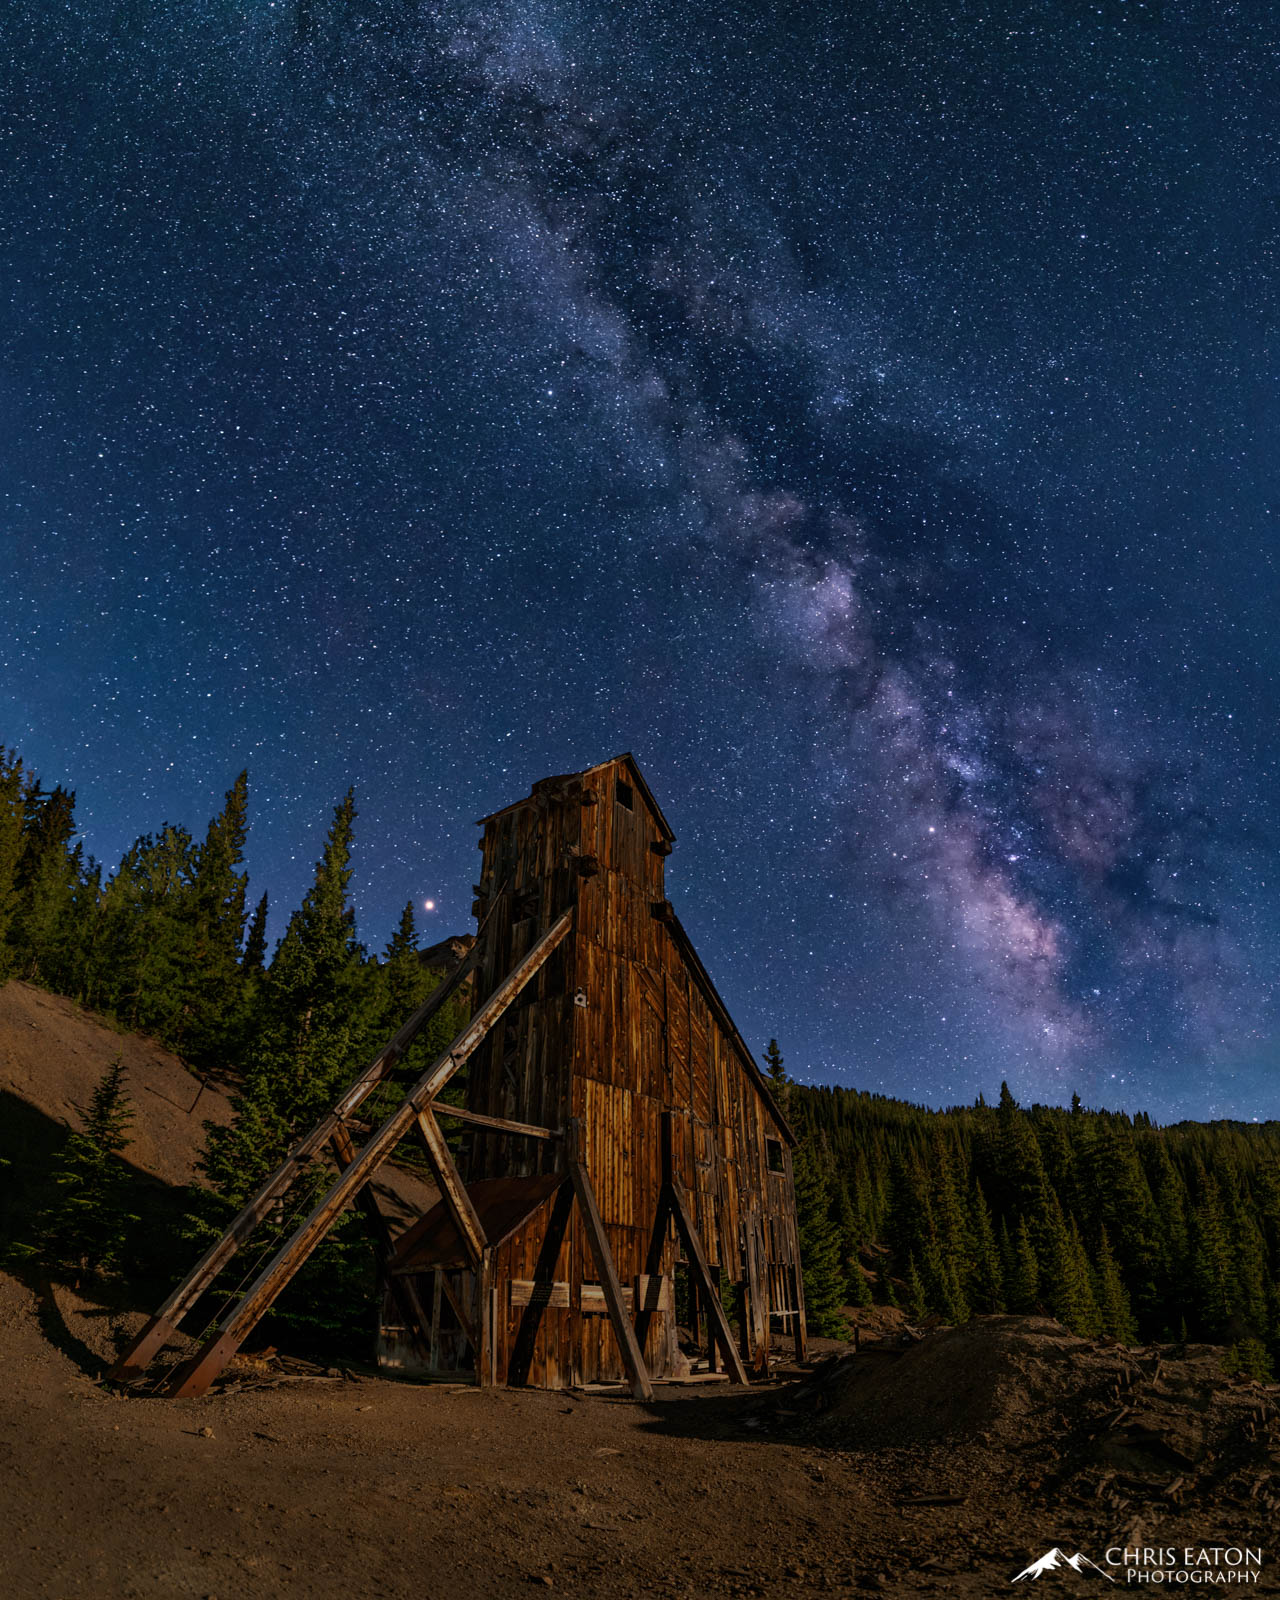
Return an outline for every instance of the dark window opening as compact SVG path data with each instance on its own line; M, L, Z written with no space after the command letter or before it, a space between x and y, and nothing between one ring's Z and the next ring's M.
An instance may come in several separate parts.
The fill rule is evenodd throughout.
M633 791L630 785L619 780L616 785L616 799L618 804L628 810L633 810Z
M768 1170L781 1173L785 1170L783 1152L783 1146L780 1140L766 1138L766 1154Z

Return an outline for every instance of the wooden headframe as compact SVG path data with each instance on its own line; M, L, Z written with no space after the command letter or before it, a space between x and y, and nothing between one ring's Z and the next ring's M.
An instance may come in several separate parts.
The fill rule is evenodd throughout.
M339 1146L339 1173L313 1210L278 1250L195 1355L175 1369L165 1388L174 1398L203 1394L347 1207L358 1198L406 1133L415 1127L422 1133L443 1194L458 1206L463 1232L475 1222L467 1210L466 1192L435 1118L434 1100L569 932L574 913L562 913L477 1010L476 1014L411 1087L394 1110L358 1150L351 1148L346 1120L388 1074L420 1030L477 962L482 940L445 985L441 986L371 1061L354 1085L272 1174L187 1277L175 1289L116 1364L110 1376L120 1382L142 1374L194 1304L290 1186L305 1164L336 1138ZM484 1237L470 1233L483 1267Z

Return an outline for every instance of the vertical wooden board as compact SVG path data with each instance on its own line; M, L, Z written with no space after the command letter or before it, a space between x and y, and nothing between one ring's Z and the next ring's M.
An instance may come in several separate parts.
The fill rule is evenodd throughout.
M691 1016L690 1037L691 1090L691 1107L695 1116L705 1123L710 1123L712 1099L710 1088L711 1070L708 1035L704 1020L695 1013Z

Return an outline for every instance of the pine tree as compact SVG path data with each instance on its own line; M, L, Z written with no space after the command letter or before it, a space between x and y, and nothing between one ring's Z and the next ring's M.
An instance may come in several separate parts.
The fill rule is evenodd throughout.
M247 876L237 869L241 866L247 831L247 772L241 772L227 793L222 811L209 822L204 842L193 852L188 903L180 909L190 919L190 966L182 986L186 990L182 1037L188 1058L202 1068L224 1064L238 1055L247 1021L245 987L242 980L241 949L245 928Z
M790 1081L786 1073L782 1056L777 1040L771 1038L764 1054L764 1062L773 1095L784 1115L788 1115L790 1099Z
M807 1324L810 1331L823 1336L843 1337L848 1330L839 1314L844 1286L837 1229L831 1219L830 1192L824 1176L810 1149L802 1143L793 1153L793 1176Z
M42 1249L49 1265L64 1270L110 1273L121 1266L130 1232L140 1220L130 1207L128 1171L119 1157L130 1141L127 1130L133 1114L123 1086L123 1057L117 1054L97 1086L87 1109L82 1111L83 1129L71 1132L51 1171L56 1193L39 1226Z
M909 1255L904 1276L905 1294L905 1310L911 1321L917 1323L922 1322L928 1314L928 1302L924 1283L913 1255Z
M1101 1319L1093 1290L1087 1259L1075 1219L1067 1221L1057 1208L1051 1220L1051 1251L1042 1280L1051 1311L1056 1318L1072 1331L1083 1336L1095 1336L1101 1330Z
M1197 1156L1195 1163L1195 1185L1198 1201L1192 1217L1191 1240L1191 1286L1197 1326L1208 1338L1221 1337L1227 1329L1233 1309L1233 1268L1231 1247L1227 1235L1218 1184L1206 1171Z
M59 786L46 794L34 780L26 785L23 797L24 812L21 845L13 876L13 904L8 936L16 954L16 970L23 977L55 985L63 974L66 942L69 938L73 892L79 873L79 847L73 848L75 794Z
M280 1162L295 1136L322 1115L359 1064L360 1049L370 1030L369 1019L362 1014L361 952L355 942L354 913L348 902L349 861L356 806L350 791L337 808L310 890L290 920L265 980L260 1032L246 1053L241 1089L233 1099L233 1121L226 1127L208 1126L203 1168L214 1188L237 1205Z
M1010 1271L1006 1279L1007 1286L1006 1297L1010 1311L1024 1314L1034 1312L1038 1306L1040 1274L1035 1252L1026 1220L1020 1217L1013 1245Z
M13 959L8 942L9 930L16 908L16 877L23 839L24 799L27 782L22 760L0 745L0 982L7 976Z
M268 894L264 891L255 909L247 931L242 960L242 969L246 977L258 976L264 971L267 942Z
M1104 1226L1100 1231L1095 1273L1096 1287L1095 1296L1098 1308L1101 1330L1123 1344L1133 1344L1137 1338L1137 1326L1118 1263L1112 1251L1107 1231Z
M971 1244L968 1295L970 1304L980 1312L996 1313L1005 1311L1004 1280L1001 1258L989 1211L980 1185L975 1184L969 1207Z

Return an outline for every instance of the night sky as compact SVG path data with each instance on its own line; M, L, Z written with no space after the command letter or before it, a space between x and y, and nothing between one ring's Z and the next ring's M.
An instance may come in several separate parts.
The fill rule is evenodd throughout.
M0 23L0 505L0 740L76 790L87 849L112 866L134 836L170 819L200 831L242 765L252 779L251 892L271 891L275 934L306 887L335 800L354 782L360 811L354 882L362 939L380 950L408 896L429 939L468 928L477 819L542 778L633 749L678 834L668 891L750 1043L777 1035L794 1074L944 1105L995 1093L1197 1116L1280 1116L1276 515L1280 504L1280 34L1266 8L1206 0L1018 0L1017 4L414 3L410 0L17 0Z

